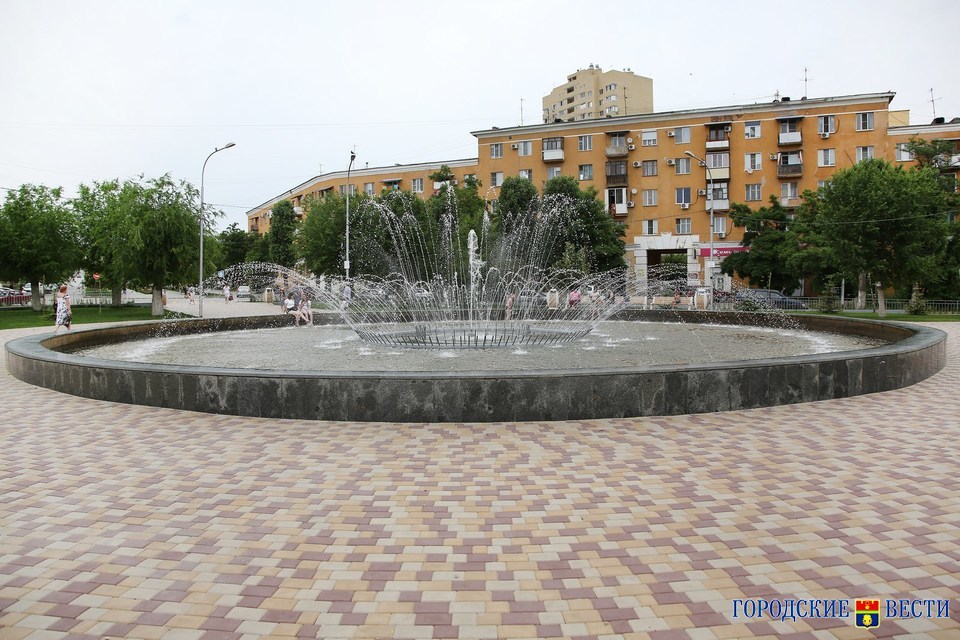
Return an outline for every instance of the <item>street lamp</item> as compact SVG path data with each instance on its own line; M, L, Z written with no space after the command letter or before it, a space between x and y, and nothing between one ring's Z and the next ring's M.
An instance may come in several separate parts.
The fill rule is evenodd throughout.
M200 250L199 267L199 286L198 288L199 294L198 312L201 319L203 315L203 221L204 191L204 181L205 169L207 162L212 156L218 152L235 146L235 143L231 142L220 148L216 148L208 155L203 164L201 176L200 204L199 227Z
M710 204L709 256L708 255L709 265L705 260L705 274L709 279L708 291L709 295L708 308L712 309L713 305L714 293L713 273L712 271L714 255L714 197L712 172L706 161L688 150L683 153L688 156L697 160L706 169L708 178L708 191Z
M346 278L349 282L350 276L350 207L350 174L356 155L353 149L350 153L350 160L347 171L346 198L346 248L344 264Z

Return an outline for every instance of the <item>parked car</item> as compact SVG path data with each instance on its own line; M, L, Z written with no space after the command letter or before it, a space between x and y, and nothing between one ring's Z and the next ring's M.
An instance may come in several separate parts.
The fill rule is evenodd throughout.
M734 294L735 304L742 301L751 301L759 303L764 308L771 308L789 310L795 310L808 309L809 307L800 300L786 296L779 291L767 289L743 289Z
M246 285L242 285L237 287L236 299L240 300L241 299L252 300L251 288Z

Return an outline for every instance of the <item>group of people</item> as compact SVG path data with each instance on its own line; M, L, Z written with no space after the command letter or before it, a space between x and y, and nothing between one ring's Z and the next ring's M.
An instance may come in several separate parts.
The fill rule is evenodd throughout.
M294 317L295 326L300 326L301 320L305 324L313 324L312 308L310 298L308 294L302 293L298 289L288 293L281 306L281 311Z

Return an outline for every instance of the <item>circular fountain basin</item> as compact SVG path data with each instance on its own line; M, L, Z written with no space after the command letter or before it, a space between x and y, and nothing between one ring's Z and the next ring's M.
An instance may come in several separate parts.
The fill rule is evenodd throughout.
M793 321L814 337L786 336L787 351L776 350L770 336L783 334L779 317L765 313L735 314L628 309L576 346L526 348L489 355L487 351L434 352L422 350L388 351L371 365L362 356L325 345L329 363L310 365L311 351L297 340L318 346L330 330L357 349L369 349L340 327L293 329L285 316L174 321L117 326L74 333L23 338L7 343L7 370L22 381L73 394L102 400L225 414L285 418L406 422L554 420L685 414L749 408L845 397L900 388L927 378L945 366L945 333L925 326L821 316L796 316ZM253 369L231 359L219 367L195 348L203 344L232 358L245 355L234 337L223 347L205 339L223 331L263 332L272 328L291 339L293 352L307 353L306 365L294 365L285 355ZM126 362L103 356L115 349L141 348L138 341L159 336L201 336L181 341L193 358L182 361ZM651 327L666 328L677 348L658 359L649 357ZM616 338L623 322L636 326L635 338ZM790 351L803 341L823 343L803 350L832 349L828 352ZM742 345L758 341L761 351L748 360ZM853 337L853 343L829 346L832 334ZM163 350L151 347L133 358L150 359ZM731 352L719 348L739 337ZM253 353L243 363L257 362Z

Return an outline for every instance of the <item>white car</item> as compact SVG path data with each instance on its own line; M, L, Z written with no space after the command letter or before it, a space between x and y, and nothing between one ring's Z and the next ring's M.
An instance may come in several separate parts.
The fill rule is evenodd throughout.
M235 296L237 300L244 299L251 300L252 296L250 286L242 285L238 286L236 296Z

